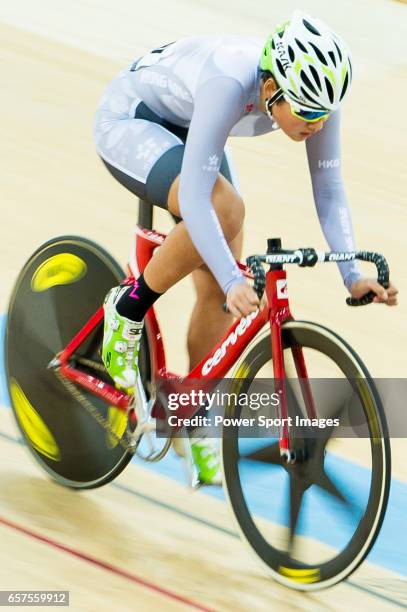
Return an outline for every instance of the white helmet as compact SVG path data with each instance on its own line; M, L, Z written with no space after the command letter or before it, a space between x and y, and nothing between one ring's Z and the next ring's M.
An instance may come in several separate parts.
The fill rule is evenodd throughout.
M351 83L352 77L352 65L349 51L343 41L319 19L313 18L297 9L293 14L291 20L279 26L275 32L268 38L260 60L260 68L265 71L270 71L273 75L284 94L294 106L303 111L308 111L312 109L324 111L332 111L338 108Z

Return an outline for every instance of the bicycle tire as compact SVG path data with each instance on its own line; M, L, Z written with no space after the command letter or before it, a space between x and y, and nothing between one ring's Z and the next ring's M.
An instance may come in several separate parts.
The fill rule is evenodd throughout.
M363 377L368 394L363 400L363 409L368 411L370 450L372 454L372 474L366 509L352 537L345 548L331 560L317 565L298 561L279 546L270 545L259 527L260 522L251 511L248 504L249 495L242 485L239 464L239 435L237 427L223 433L222 446L224 485L231 510L242 538L276 581L292 589L303 591L311 591L330 587L348 577L363 561L371 550L379 533L385 514L389 495L391 474L391 460L390 445L386 420L379 394L364 364L352 348L339 336L325 327L307 321L290 321L283 325L283 346L285 351L296 345L316 350L333 361L348 379L352 376ZM241 388L247 388L266 362L272 360L270 333L269 329L265 329L255 338L242 357L236 369L240 377L250 375ZM241 410L237 405L231 408L232 416L239 416ZM278 443L275 452L279 454Z
M108 252L91 240L75 236L62 236L50 240L38 248L25 264L17 280L10 299L5 339L6 376L13 414L25 443L41 467L55 480L62 485L77 489L95 488L110 482L125 468L134 454L123 446L93 418L47 366L53 357L59 353L96 311L110 288L120 283L125 277L123 270ZM127 425L127 415L108 405L100 398L80 387L80 392L110 423L118 438L123 439ZM100 353L103 328L102 323L78 350L78 356L91 359L103 368ZM151 372L148 343L144 331L140 351L140 361L145 382ZM98 371L96 375L107 381L112 382L106 371Z

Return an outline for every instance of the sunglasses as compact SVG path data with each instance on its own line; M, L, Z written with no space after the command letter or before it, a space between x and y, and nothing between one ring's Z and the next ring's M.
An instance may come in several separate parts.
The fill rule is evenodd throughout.
M308 123L314 123L329 117L330 113L326 111L311 111L295 110L289 102L292 115Z
M279 89L267 102L267 110L268 114L272 117L271 110L273 104L283 97L289 104L292 115L308 123L315 123L321 120L327 119L331 113L327 111L305 111L299 108L294 106L292 102L284 93L282 89Z

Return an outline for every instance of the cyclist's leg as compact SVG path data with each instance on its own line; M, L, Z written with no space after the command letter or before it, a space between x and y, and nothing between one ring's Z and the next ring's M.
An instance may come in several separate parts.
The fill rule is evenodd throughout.
M222 307L225 301L225 295L207 266L203 265L192 273L197 299L191 317L188 333L187 343L188 349L190 370L198 364L226 332L234 320L231 314L225 314ZM241 256L243 237L243 230L238 235L229 245L235 258L239 260Z
M158 250L145 271L146 282L156 291L164 291L187 274L192 272L197 294L197 300L191 318L188 335L188 345L190 368L197 364L219 339L233 320L221 310L225 299L224 295L216 280L202 261L192 242L186 229L185 224L181 221L167 238L163 246ZM223 176L219 175L212 193L212 203L224 232L225 237L235 257L239 257L242 245L244 210L243 201L230 182ZM205 430L197 428L191 438L191 451L200 481L209 484L221 484L221 468L217 446L214 440L207 437ZM179 176L170 188L168 200L168 208L172 214L180 217L178 194ZM175 264L174 269L169 269L168 261Z
M222 307L225 297L213 276L205 266L191 239L183 221L174 228L146 267L142 276L139 280L136 294L137 302L126 296L131 291L124 288L111 295L108 307L116 307L120 314L132 320L141 321L143 315L137 316L138 312L144 313L157 298L191 272L196 271L195 282L197 297L188 332L188 346L190 366L195 365L223 335L232 322L232 317L223 312ZM244 217L244 208L242 200L227 179L220 175L215 184L212 194L212 203L224 232L225 237L236 258L240 256L242 240L242 228ZM169 191L168 208L172 214L180 217L178 198L178 186L178 177ZM110 344L120 342L122 332L119 326L117 333L107 337L111 338L110 343L104 345L106 354L110 353ZM141 325L137 330L139 336L141 332ZM118 356L119 362L124 361ZM126 370L128 377L131 373ZM117 325L114 315L114 324ZM134 363L134 354L131 361Z

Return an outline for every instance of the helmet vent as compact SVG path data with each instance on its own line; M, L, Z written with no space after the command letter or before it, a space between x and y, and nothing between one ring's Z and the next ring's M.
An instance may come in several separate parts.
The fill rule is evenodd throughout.
M335 67L337 66L336 59L334 52L330 51L328 53Z
M303 22L304 26L312 33L318 36L321 36L320 32L312 25L306 20L304 18Z
M340 100L341 102L347 90L349 82L349 76L347 72L345 79L342 91L340 98Z
M304 105L304 99L301 98L291 90L288 90L288 94L289 93L291 98L295 101L297 101L300 105Z
M310 70L318 87L320 91L322 91L322 87L320 78L317 71L314 67L315 66L310 65Z
M324 65L328 65L325 57L321 51L312 43L310 43L310 44L315 52L320 62L324 64Z
M316 95L318 95L318 93L314 86L310 80L305 72L306 71L301 70L300 75L302 80L307 87Z
M320 108L321 107L319 103L311 97L307 91L301 86L300 88L301 92L304 96L307 99L318 108Z
M304 45L299 39L295 38L295 40L297 44L301 51L304 51L302 52L307 53L307 49Z
M288 49L288 51L291 62L294 63L295 59L295 54L293 49L289 44Z
M281 75L285 78L286 74L282 64L278 58L276 60L277 67Z
M334 100L334 93L333 88L328 78L326 76L324 80L325 80L326 88L328 93L329 99L331 103L332 104Z
M291 98L296 99L297 101L301 101L300 100L296 94L290 89L288 89L287 92Z
M342 61L342 53L339 47L335 41L334 42L334 43L338 53L340 61Z
M275 42L273 37L271 44L271 47L274 51L276 47L275 46Z

